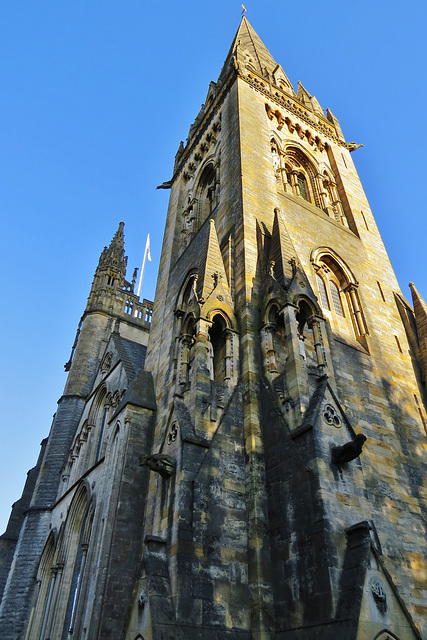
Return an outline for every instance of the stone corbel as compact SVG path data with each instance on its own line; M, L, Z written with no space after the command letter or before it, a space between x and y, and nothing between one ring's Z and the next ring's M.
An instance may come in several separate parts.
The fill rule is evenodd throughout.
M340 465L351 461L360 456L363 446L367 439L365 435L361 434L357 434L354 440L350 441L345 444L341 446L333 447L332 452L331 460L333 464Z
M176 460L170 456L166 454L159 453L149 456L140 456L139 461L139 466L148 466L150 470L160 474L163 478L168 479L175 473L176 465Z

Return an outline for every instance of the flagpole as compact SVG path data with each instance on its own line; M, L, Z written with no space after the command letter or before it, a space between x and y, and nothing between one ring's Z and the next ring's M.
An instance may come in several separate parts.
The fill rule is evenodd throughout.
M149 254L150 250L150 235L148 232L147 239L144 254L138 285L137 291L137 295L139 298L141 289L143 278L145 267L147 256ZM149 260L151 260L151 256L149 256Z

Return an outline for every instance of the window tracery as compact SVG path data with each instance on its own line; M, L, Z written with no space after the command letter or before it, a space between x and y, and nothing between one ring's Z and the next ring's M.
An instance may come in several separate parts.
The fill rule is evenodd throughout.
M85 569L94 512L93 503L89 503L87 488L82 484L77 490L70 506L68 517L57 538L51 533L46 544L39 566L37 582L39 586L34 608L34 616L31 617L26 636L29 640L39 640L43 638L79 637L80 628L79 609L86 586L86 574Z
M219 178L220 158L218 157L215 161L209 160L201 172L199 179L196 179L197 186L188 190L183 210L182 217L181 239L182 247L185 248L190 242L204 222L211 214L219 202Z
M339 333L355 338L367 348L366 337L368 331L362 310L358 293L358 284L348 267L338 257L329 250L320 252L313 258L320 303L323 311L330 321L333 328Z
M282 150L276 138L272 137L270 141L270 148L273 168L276 180L283 185L285 192L303 199L321 209L330 217L344 226L349 227L338 190L337 184L331 169L323 162L318 163L300 148L292 144Z

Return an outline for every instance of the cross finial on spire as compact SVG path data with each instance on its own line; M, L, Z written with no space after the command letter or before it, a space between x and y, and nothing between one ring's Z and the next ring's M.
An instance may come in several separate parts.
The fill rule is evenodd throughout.
M245 16L245 15L247 11L246 7L242 4L241 3L242 11L242 17Z

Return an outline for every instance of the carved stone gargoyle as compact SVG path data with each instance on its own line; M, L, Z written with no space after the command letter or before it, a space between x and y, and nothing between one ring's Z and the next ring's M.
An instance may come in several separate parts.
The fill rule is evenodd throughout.
M365 435L361 434L356 434L355 439L341 446L333 447L332 450L332 457L331 459L333 464L338 465L351 461L358 457L361 453L364 444L367 439Z
M175 473L176 463L175 459L168 455L159 453L151 456L140 456L139 461L139 466L148 466L151 470L156 472L160 474L163 478L169 478Z

